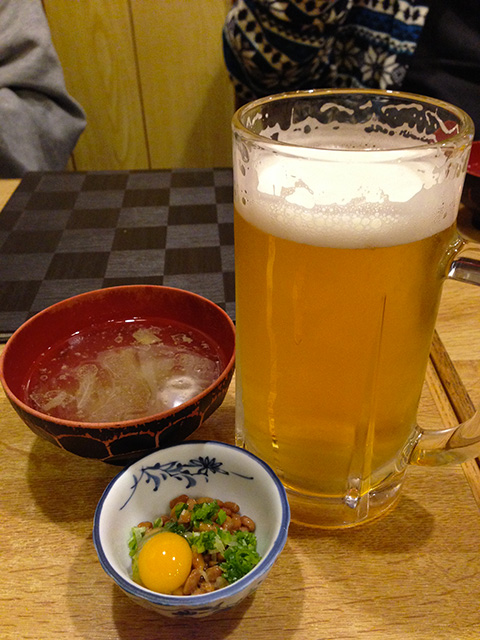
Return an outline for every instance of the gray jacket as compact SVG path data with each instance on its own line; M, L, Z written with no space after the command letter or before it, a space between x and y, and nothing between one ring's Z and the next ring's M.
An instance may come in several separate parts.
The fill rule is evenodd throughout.
M60 63L52 42L47 20L40 0L0 0L0 178L19 178L27 171L38 170L63 170L70 155L86 124L84 112L80 106L67 92Z

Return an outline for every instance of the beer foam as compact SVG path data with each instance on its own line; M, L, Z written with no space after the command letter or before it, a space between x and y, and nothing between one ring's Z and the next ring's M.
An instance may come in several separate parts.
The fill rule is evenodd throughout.
M387 164L384 152L374 151L314 150L297 147L291 154L259 153L245 165L241 158L235 159L236 181L235 205L238 211L249 222L272 235L311 245L356 248L402 244L431 236L453 224L458 208L463 181L462 176L444 175L446 160L437 150L427 159L418 157L407 163L404 151L389 152Z

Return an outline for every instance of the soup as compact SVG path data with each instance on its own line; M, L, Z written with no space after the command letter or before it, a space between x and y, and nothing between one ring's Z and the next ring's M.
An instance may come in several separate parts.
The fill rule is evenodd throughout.
M104 422L132 420L168 411L190 400L212 384L221 373L222 367L217 346L201 332L176 322L143 319L121 322L109 322L75 334L42 354L32 365L25 392L25 401L35 409L57 418L85 422Z

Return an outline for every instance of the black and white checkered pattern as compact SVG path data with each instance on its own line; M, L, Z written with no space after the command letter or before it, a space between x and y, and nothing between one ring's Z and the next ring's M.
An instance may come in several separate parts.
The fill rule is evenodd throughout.
M0 214L0 335L5 339L31 315L56 302L82 292L110 286L141 283L165 285L190 290L210 299L226 310L234 320L234 287L233 212L232 173L230 169L198 170L28 173Z

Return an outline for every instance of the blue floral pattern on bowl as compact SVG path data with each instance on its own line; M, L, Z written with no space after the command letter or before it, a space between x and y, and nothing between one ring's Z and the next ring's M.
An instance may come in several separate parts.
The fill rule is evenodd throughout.
M168 462L163 464L158 462L153 465L141 468L141 472L139 478L133 473L133 481L132 492L127 500L120 508L121 510L126 506L133 496L140 482L145 479L146 484L153 482L153 491L158 491L162 480L173 478L186 481L185 490L197 485L197 480L196 476L201 476L207 483L209 479L209 474L221 474L228 475L233 474L239 477L249 480L254 480L253 476L247 476L236 472L228 471L223 468L224 463L218 461L214 458L200 456L195 459L190 459L188 463L183 463L177 460Z
M93 540L101 564L104 570L129 597L142 606L169 617L204 617L235 606L255 591L265 579L285 544L290 520L290 511L284 487L271 468L253 454L234 446L218 442L189 441L172 447L156 451L126 468L113 479L105 490L97 506L94 519ZM128 541L132 527L145 520L151 520L168 511L171 499L187 491L193 497L205 496L237 502L243 512L256 522L257 549L262 559L247 575L226 587L210 593L188 596L175 596L152 592L132 580Z

